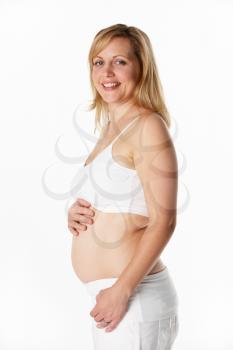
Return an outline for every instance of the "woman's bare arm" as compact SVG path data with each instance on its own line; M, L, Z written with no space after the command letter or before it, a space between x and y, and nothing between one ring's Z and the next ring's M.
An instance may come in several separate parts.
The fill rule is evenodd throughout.
M138 176L139 176L143 187L145 198L149 214L149 223L138 245L135 253L131 261L119 277L115 284L131 295L138 284L157 262L163 250L171 237L176 225L177 182L178 178L177 161L174 147L168 131L164 122L157 114L151 114L148 118L142 119L139 123L137 130L140 130L140 137L134 137L133 157Z

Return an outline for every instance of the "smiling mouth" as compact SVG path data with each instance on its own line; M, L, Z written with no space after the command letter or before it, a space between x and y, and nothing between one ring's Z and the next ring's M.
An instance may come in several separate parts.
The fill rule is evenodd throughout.
M118 88L120 84L121 83L117 82L115 83L108 83L102 84L102 85L104 89L104 90L108 91L112 91Z

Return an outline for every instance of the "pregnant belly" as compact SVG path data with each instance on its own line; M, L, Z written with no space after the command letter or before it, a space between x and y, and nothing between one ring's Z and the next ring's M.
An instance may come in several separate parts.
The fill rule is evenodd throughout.
M76 274L81 281L86 282L102 278L118 277L131 260L141 237L148 223L148 218L142 215L123 213L107 213L99 211L95 209L94 224L87 226L87 231L81 231L78 236L73 236L71 254L72 265Z

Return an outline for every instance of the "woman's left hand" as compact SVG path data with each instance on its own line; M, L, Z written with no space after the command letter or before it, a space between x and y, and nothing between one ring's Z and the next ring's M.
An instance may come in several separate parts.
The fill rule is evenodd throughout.
M96 297L97 302L95 306L91 311L90 314L96 322L99 322L97 326L98 328L102 328L107 327L105 331L107 332L111 331L116 328L116 327L121 320L125 314L128 308L129 297L127 293L123 290L124 289L114 285L113 286L105 289L100 290Z

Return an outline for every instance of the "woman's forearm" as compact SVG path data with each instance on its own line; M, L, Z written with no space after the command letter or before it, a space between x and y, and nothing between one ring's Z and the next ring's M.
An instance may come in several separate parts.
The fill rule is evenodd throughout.
M134 255L130 262L127 266L123 271L117 280L114 285L119 287L126 292L128 296L132 295L134 290L141 281L145 275L149 272L159 259L161 253L170 239L175 228L174 225L166 227L160 227L157 225L149 225L146 229L140 240Z

